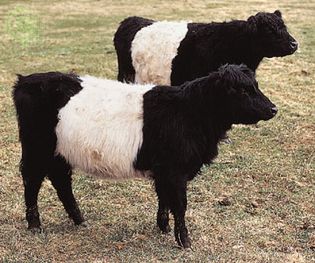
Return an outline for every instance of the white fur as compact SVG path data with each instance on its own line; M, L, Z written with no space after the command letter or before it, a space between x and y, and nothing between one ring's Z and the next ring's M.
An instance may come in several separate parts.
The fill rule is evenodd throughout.
M142 143L143 113L143 94L153 87L150 85L143 86L137 85L130 85L110 80L101 79L89 76L81 77L83 89L79 93L72 97L68 103L59 111L59 121L56 128L57 140L57 144L56 153L62 154L73 167L77 167L84 171L98 176L116 178L116 179L140 176L143 174L134 170L133 163L137 155L138 150Z
M178 47L188 32L187 22L171 22L163 21L161 22L156 22L149 26L143 28L137 32L132 42L131 49L132 62L136 73L135 78L135 82L141 84L152 83L162 85L170 85L171 81L172 61L177 54Z

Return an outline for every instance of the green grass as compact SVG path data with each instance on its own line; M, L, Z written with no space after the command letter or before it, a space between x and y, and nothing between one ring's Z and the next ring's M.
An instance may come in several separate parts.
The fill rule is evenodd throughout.
M315 5L314 1L260 1L243 0L232 5L230 1L159 1L155 0L115 1L75 1L66 0L50 1L34 0L24 1L0 0L0 201L0 262L159 262L311 262L315 262L315 121L314 117L315 109L315 48ZM280 111L272 121L259 123L258 127L250 126L235 126L230 135L234 144L220 146L220 154L212 166L203 167L201 175L189 184L187 222L193 244L193 250L182 250L177 247L172 234L161 235L155 225L156 199L152 182L144 180L109 181L93 179L79 172L75 173L73 185L75 194L89 224L87 228L76 228L68 219L50 182L45 182L40 193L39 204L44 230L41 234L33 235L26 230L22 181L17 168L21 152L17 134L17 125L11 98L11 92L16 73L24 74L54 70L65 71L75 70L78 74L90 74L114 79L117 74L117 64L112 39L119 22L126 16L136 15L159 19L205 21L221 21L233 18L244 19L260 10L270 11L281 10L290 31L300 42L300 52L285 58L265 59L256 74L261 88L277 105ZM226 206L220 204L225 197L231 202Z

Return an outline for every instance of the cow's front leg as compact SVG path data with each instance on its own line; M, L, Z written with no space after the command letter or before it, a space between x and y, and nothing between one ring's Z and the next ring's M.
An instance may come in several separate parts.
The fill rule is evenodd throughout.
M186 175L180 172L174 171L165 168L154 171L155 183L155 187L159 200L159 208L157 216L157 223L160 229L164 232L170 231L169 222L168 210L170 210L174 217L175 222L175 226L174 230L175 238L179 246L186 248L189 248L191 245L188 233L185 222L185 216L187 205L187 179Z
M170 204L171 211L174 216L175 224L174 230L175 238L178 244L183 247L185 248L189 248L191 247L191 243L188 232L185 222L185 215L187 206L186 185L186 181L179 184L177 184L173 186L173 190L171 200L171 206Z
M185 223L185 214L187 206L187 197L186 193L187 189L187 181L186 177L179 173L164 172L163 174L158 174L155 181L157 193L159 198L159 207L157 221L158 225L162 231L168 230L169 226L168 221L168 210L169 208L174 217L175 222L175 226L174 230L175 238L180 247L189 248L191 244L188 233Z
M159 200L159 206L157 214L157 224L160 229L163 233L169 233L171 230L169 223L169 210L166 204Z
M160 230L164 233L168 233L172 230L171 229L169 225L169 208L167 203L168 201L167 191L165 191L167 187L168 186L165 186L166 181L161 178L159 178L155 180L155 187L158 198L158 205L157 220L157 224Z

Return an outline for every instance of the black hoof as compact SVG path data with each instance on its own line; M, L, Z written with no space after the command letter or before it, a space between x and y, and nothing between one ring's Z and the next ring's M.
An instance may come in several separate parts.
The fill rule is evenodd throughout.
M74 219L72 218L73 221L75 225L79 226L85 223L84 219L83 218L78 220L79 219Z
M29 226L28 229L31 233L35 234L39 234L43 232L42 228L39 226Z
M179 246L186 249L189 248L191 248L191 242L189 238L188 237L182 238L184 237L180 237L176 238L176 240Z
M188 236L188 232L186 229L182 231L175 232L175 238L179 246L182 247L186 249L187 248L191 248L191 242L189 237Z
M187 239L182 241L182 247L186 249L189 248L191 248L191 242L189 238L187 238Z
M70 220L71 219L72 219L75 225L80 225L84 223L85 222L84 218L81 213L79 208L77 207L73 210L68 212Z

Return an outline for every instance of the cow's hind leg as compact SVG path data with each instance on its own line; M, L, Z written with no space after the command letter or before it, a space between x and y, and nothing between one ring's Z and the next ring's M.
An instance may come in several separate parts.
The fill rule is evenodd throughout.
M73 220L76 225L81 225L84 221L84 219L73 194L71 181L72 169L70 165L66 162L64 158L58 155L53 160L48 173L48 178L51 180L52 184L56 190L59 198L63 205L70 218Z
M45 176L45 172L40 165L36 159L30 158L32 159L22 157L21 164L21 171L23 179L24 189L24 193L26 209L26 219L28 223L28 229L34 232L39 232L41 231L39 214L38 209L38 194L43 180Z
M117 51L118 65L118 78L117 76L118 81L128 83L134 83L135 81L135 70L132 64L131 52L127 52Z

